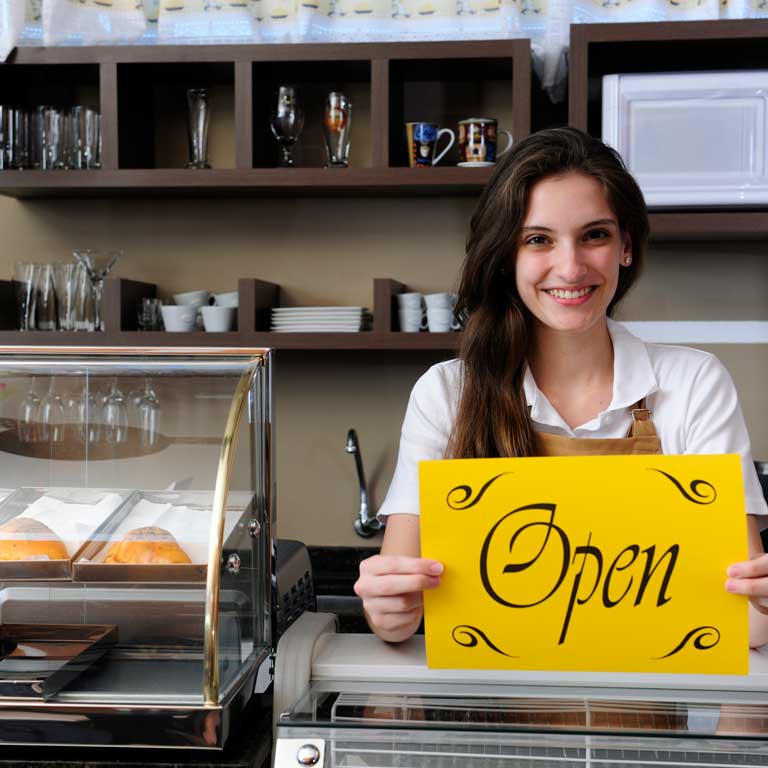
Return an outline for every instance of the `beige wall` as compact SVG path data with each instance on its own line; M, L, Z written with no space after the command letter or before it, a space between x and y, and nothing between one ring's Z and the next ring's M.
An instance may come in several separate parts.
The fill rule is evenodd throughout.
M119 247L126 252L117 274L157 283L163 295L199 287L217 291L234 289L237 277L257 277L282 284L284 304L372 304L372 278L390 276L424 292L447 289L454 281L461 262L466 225L472 209L472 200L460 198L360 199L308 199L25 201L0 198L0 230L3 234L0 274L10 278L14 260L66 260L74 247ZM359 433L374 506L384 497L395 461L399 428L411 385L427 366L443 357L438 353L278 353L275 374L279 535L300 538L310 544L349 545L360 543L351 526L359 504L353 460L343 451L347 429L354 426ZM663 245L653 247L644 280L626 302L624 319L659 319L768 320L768 262L765 242ZM723 346L712 349L730 369L739 389L757 457L768 458L768 425L765 415L768 346Z

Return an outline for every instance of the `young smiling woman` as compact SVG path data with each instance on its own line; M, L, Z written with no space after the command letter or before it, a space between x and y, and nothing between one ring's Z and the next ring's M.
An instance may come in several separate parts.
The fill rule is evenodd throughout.
M649 222L641 191L613 149L573 128L541 131L520 142L504 157L481 196L471 222L457 305L465 327L459 359L435 365L414 385L404 421L396 470L380 515L388 520L381 554L362 562L356 587L372 629L384 640L401 641L411 636L422 619L422 591L439 586L443 564L420 557L418 483L418 462L429 459L564 455L739 453L743 459L750 560L730 566L725 589L753 597L749 642L754 646L768 642L768 620L760 599L768 596L768 555L763 554L757 519L768 513L753 466L748 435L731 377L715 357L699 350L644 343L610 319L617 305L636 280L643 262Z

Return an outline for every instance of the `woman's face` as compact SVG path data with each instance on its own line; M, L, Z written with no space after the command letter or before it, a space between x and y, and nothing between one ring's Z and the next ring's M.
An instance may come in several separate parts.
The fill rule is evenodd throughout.
M532 188L517 247L515 270L518 293L538 323L550 329L563 332L582 333L605 321L607 308L616 291L620 267L631 254L631 239L620 232L617 217L609 205L601 184L590 176L575 171L543 179Z

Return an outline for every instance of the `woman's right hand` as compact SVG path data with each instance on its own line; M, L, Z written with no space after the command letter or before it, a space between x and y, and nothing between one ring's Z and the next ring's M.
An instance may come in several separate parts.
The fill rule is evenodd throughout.
M362 598L365 612L372 629L381 639L392 642L400 642L411 636L419 626L423 612L422 590L438 587L444 565L434 560L410 556L381 554L370 557L360 563L360 576L354 586L355 593Z

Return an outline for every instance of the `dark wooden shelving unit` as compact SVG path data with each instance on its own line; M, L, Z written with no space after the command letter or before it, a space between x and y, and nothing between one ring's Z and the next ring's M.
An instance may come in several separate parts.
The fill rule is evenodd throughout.
M257 279L239 279L238 284L239 301L237 330L223 333L210 333L203 331L184 333L137 331L137 309L142 298L156 296L157 290L154 284L108 277L104 285L105 331L97 332L26 331L12 330L14 319L12 282L0 280L0 298L2 305L0 316L0 345L37 346L182 347L269 347L274 349L303 351L424 350L456 350L460 342L461 333L400 332L397 325L396 294L409 290L404 284L390 279L374 279L373 329L369 331L342 333L290 333L269 331L271 309L280 305L280 290L278 285Z
M569 61L569 124L597 136L601 136L602 78L605 74L623 73L705 71L768 68L768 19L571 25ZM733 238L755 239L768 237L768 210L722 209L696 209L682 210L665 208L650 210L651 236L654 240L685 240Z
M402 136L404 120L430 120L449 126L458 119L498 107L511 108L511 125L505 125L517 140L529 134L531 119L531 65L530 42L518 40L419 43L183 46L109 46L73 48L20 48L0 68L0 102L30 106L44 101L63 106L85 99L102 114L102 166L100 170L0 171L0 194L16 197L246 195L477 195L490 177L489 169L456 168L457 148L437 168L407 169ZM183 168L186 140L183 93L193 85L218 89L220 109L231 110L231 151L216 168L202 171ZM361 98L363 109L353 113L353 137L356 127L364 132L367 152L353 153L349 169L324 169L319 112L325 93L348 85ZM278 83L293 81L306 93L304 141L306 149L304 166L291 169L276 168L277 148L268 126L269 100ZM491 81L500 86L483 102L485 84Z

